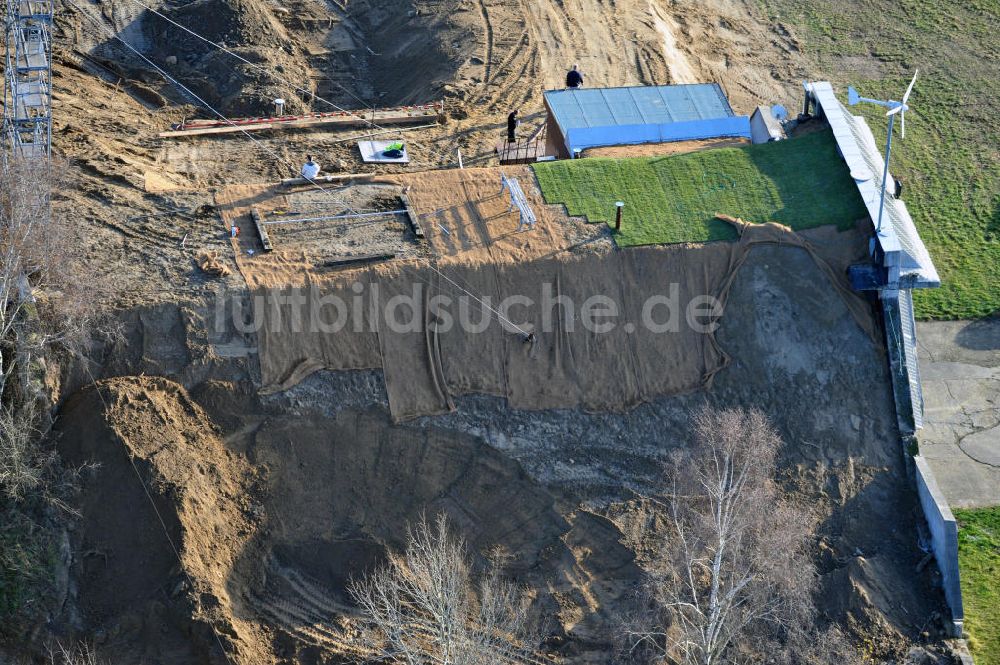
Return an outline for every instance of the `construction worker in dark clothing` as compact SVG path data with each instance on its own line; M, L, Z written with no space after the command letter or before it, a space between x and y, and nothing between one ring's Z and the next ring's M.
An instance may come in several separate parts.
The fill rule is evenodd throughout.
M507 122L507 136L508 142L512 143L515 142L515 132L519 122L517 117L518 111L514 110L508 115Z
M567 73L566 80L566 87L572 89L580 88L583 84L583 76L578 70L578 65L574 64L571 70Z

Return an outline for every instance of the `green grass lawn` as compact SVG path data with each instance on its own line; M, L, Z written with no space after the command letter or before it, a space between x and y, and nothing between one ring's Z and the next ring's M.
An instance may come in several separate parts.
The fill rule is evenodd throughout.
M1000 78L1000 0L974 0L958 3L929 0L757 0L773 24L789 25L800 42L814 77L831 80L844 100L848 83L868 97L899 99L916 67L921 71L910 102L905 141L894 142L892 172L904 181L903 196L944 282L940 289L920 290L914 297L920 318L977 318L1000 312L1000 116L997 112L997 82ZM860 104L853 112L865 115L881 146L887 125L883 110Z
M970 647L977 665L1000 665L1000 507L983 509L955 510L954 514L959 522L959 560L966 630L970 636Z
M798 229L834 224L847 229L867 214L856 188L836 150L832 132L818 132L791 140L738 148L725 148L661 157L616 159L591 158L534 164L534 168L546 202L565 204L570 215L586 216L590 222L614 223L615 201L625 201L622 229L616 240L620 246L734 239L735 235L730 226L713 218L719 212L754 222L776 221Z

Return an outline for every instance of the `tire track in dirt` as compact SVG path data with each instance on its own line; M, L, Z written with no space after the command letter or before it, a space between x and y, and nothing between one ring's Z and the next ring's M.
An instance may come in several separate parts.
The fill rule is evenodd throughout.
M320 613L325 613L328 617L337 614L350 614L355 610L350 606L336 601L328 591L318 582L308 579L304 575L293 569L282 568L279 573L288 584L291 589L296 592Z
M498 68L501 73L510 67L517 57L523 53L523 48L528 46L529 38L527 26L524 26L519 36L512 41L513 45L511 52L500 64Z
M248 598L250 606L276 628L288 632L304 642L341 655L360 656L364 655L352 642L341 626L331 620L335 617L352 616L355 609L336 600L326 588L297 571L283 566L272 559L268 565L268 584L261 593L252 592Z
M520 35L511 42L510 52L499 65L497 69L500 76L504 76L507 80L511 77L503 75L508 71L520 57L524 55L529 43L528 29L525 25Z
M511 50L510 56L505 60L499 74L503 76L502 85L494 86L495 91L481 98L476 101L489 109L489 111L497 111L503 102L507 107L518 92L526 87L530 90L530 84L526 86L526 75L532 63L532 59L537 50L524 48L527 43L527 31Z
M280 629L290 633L305 642L317 646L335 653L344 653L347 649L347 645L342 637L325 625L321 618L316 617L307 610L283 597L273 597L266 600L259 597L255 597L254 607L270 622Z
M528 70L522 64L522 60L526 61L532 57L533 50L531 46L529 30L526 22L507 19L507 23L519 24L520 30L516 37L505 39L497 38L497 27L489 17L484 0L480 0L481 13L485 16L484 22L487 30L488 56L483 84L479 86L477 94L470 99L469 105L483 107L492 112L498 110L500 99L511 101L525 84L523 74ZM520 65L519 77L512 77L509 70ZM520 12L514 13L520 17Z
M524 11L533 34L533 41L539 47L541 66L541 83L547 88L558 88L563 86L563 74L572 64L579 64L587 86L615 86L632 85L640 82L645 63L637 66L637 51L650 42L656 30L645 25L651 23L647 0L621 0L612 4L591 0L537 0L524 4Z
M537 47L533 46L531 50L527 69L522 69L521 81L525 81L529 82L537 80L539 65L539 51ZM541 88L537 89L530 85L525 86L525 90L521 97L521 105L529 105L535 98L541 94Z
M136 240L163 248L170 249L177 248L184 236L182 232L180 235L159 230L155 225L143 224L134 229L111 219L99 218L98 223L132 240ZM175 228L171 223L171 231Z
M494 31L487 7L484 0L478 0L478 6L484 27L486 39L486 45L484 57L484 63L485 69L482 86L484 89L491 83L493 54L494 48Z

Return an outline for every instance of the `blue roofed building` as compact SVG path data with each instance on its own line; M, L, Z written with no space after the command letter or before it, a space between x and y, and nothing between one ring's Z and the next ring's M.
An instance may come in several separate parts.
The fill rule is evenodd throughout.
M720 85L716 83L661 86L646 86L611 88L588 88L544 91L544 103L548 114L546 154L564 158L576 156L584 150L595 147L667 142L728 137L749 139L751 135L750 118L734 113Z

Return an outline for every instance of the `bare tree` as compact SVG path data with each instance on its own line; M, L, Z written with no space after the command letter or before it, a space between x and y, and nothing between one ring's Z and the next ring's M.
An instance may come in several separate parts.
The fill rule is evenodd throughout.
M67 647L60 642L56 642L55 646L50 645L48 648L48 661L49 665L99 665L99 661L95 650L86 643L80 643L76 645Z
M350 592L362 611L362 639L365 649L374 655L374 660L409 664L483 665L524 662L530 653L527 623L529 598L523 589L501 578L495 565L477 580L473 580L464 542L450 533L446 517L442 514L431 524L424 518L408 529L406 549L402 554L391 554L387 565L361 581L351 581Z
M75 483L75 471L62 469L51 443L44 440L44 432L50 423L46 361L58 351L77 350L111 318L99 318L103 285L88 272L79 247L74 220L53 218L49 204L55 173L65 173L58 160L23 160L0 153L0 638L24 634L52 609L45 604L53 581L54 552L62 526L49 508L72 512L65 501ZM88 663L89 654L74 652L75 662ZM67 661L65 649L56 655Z
M0 396L7 398L6 387L16 368L28 373L56 344L72 346L91 333L97 318L102 285L90 274L86 274L72 221L54 218L50 211L51 188L58 184L54 174L64 172L57 160L26 160L10 157L0 160ZM23 383L31 380L24 374Z
M55 462L55 450L44 449L38 445L39 433L35 430L30 408L15 411L5 406L0 406L0 498L18 502L45 482L47 472Z
M782 440L761 412L733 410L713 411L705 409L694 418L696 444L691 450L676 456L668 473L668 493L661 505L666 517L666 539L652 575L650 593L655 619L642 628L629 630L629 649L650 654L652 662L676 662L688 665L711 665L738 662L759 662L762 651L790 645L806 628L812 612L810 594L816 575L806 551L809 525L805 515L783 500L774 480L776 456Z

